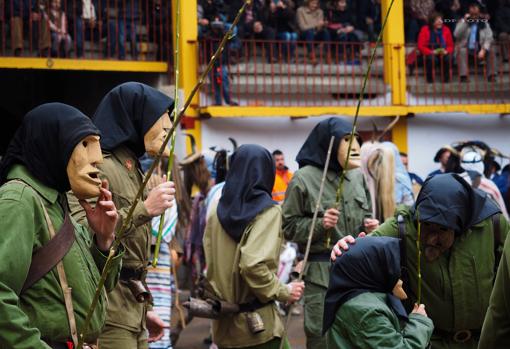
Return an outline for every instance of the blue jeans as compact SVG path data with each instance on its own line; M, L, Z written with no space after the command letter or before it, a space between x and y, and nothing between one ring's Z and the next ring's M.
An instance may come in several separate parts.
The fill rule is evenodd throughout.
M302 35L303 39L307 42L318 41L326 41L326 42L331 40L329 31L325 29L318 31L314 29L310 29L303 32ZM307 49L309 53L313 53L313 45L314 44L311 43L307 44Z
M298 34L294 32L281 32L277 33L277 40L281 40L286 42L281 44L283 58L285 59L288 55L290 59L291 58L293 57L296 46L296 42L298 38Z
M109 29L110 49L108 53L110 57L117 57L122 60L124 60L126 55L125 46L125 42L129 41L131 45L131 51L132 59L136 60L137 56L137 45L136 32L137 20L126 19L126 22L123 18L121 19L113 20L109 20ZM116 55L117 49L118 44L118 56Z
M231 104L230 93L230 85L228 75L228 71L227 66L223 65L213 67L213 86L215 98L215 105L222 105L222 92L225 103Z
M76 44L76 51L75 53L76 57L83 57L83 20L81 17L78 17L74 18L75 23L71 22L70 21L69 31L71 32L72 36L73 37Z

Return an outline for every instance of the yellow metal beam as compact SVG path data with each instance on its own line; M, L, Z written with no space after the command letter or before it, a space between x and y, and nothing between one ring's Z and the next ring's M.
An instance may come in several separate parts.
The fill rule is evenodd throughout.
M406 105L406 76L405 53L404 22L404 6L403 1L395 0L394 2L383 33L384 53L384 76L385 82L391 84L392 96L392 105ZM381 0L382 9L381 13L383 21L392 0Z
M393 127L392 132L392 140L393 142L401 152L408 152L408 148L407 125L407 117L402 117L404 118L400 118L396 125Z
M164 62L125 61L109 60L68 59L38 58L4 57L0 57L0 68L15 69L37 69L60 70L98 71L114 71L137 72L145 72L164 73L168 71L168 64Z
M314 117L328 115L335 115L354 116L356 107L255 107L240 107L218 106L212 106L198 109L200 114L205 117L241 118L246 117ZM451 104L449 105L421 106L362 106L360 109L360 116L365 117L383 117L399 115L404 116L410 114L445 113L493 114L499 114L510 113L510 104L479 104L459 105Z
M178 86L184 99L188 97L197 82L198 62L198 47L197 43L198 37L198 31L196 19L197 17L197 1L180 0L181 7L180 12L182 17L180 29L180 66L181 72ZM197 143L197 150L201 150L201 124L198 118L197 110L192 108L188 108L185 114L188 117L196 118L193 123L194 127L186 131L193 134ZM199 105L199 94L197 94L190 105ZM173 10L174 18L173 23L178 22L175 20L176 8L176 0L173 0ZM187 145L187 153L191 152L191 146Z

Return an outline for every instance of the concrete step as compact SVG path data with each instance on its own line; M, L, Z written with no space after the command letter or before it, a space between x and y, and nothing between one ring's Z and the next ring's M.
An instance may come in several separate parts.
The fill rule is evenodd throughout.
M259 76L246 76L234 77L231 82L230 87L231 92L237 94L282 94L286 95L295 94L309 94L313 96L320 94L358 94L361 89L362 79L358 77L343 77L339 78L333 77L305 76L299 76L295 75L290 77L270 78ZM367 90L367 94L377 94L386 93L388 89L381 78L371 78ZM209 80L201 91L208 93L212 93L212 86Z

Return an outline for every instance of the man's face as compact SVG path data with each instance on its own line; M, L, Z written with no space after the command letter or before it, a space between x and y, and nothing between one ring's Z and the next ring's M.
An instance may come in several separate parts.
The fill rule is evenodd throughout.
M341 11L345 11L345 10L347 6L347 4L345 0L338 0L337 3L337 8Z
M151 156L155 156L158 152L162 145L172 125L167 111L160 118L147 132L144 137L144 143L146 152ZM162 155L166 157L170 156L168 147L166 147Z
M67 166L67 172L72 192L79 199L87 199L99 196L100 193L101 181L98 175L99 171L96 166L104 161L103 160L99 140L99 136L92 135L85 138L79 143L75 147Z
M283 154L281 155L275 155L274 158L276 169L281 171L285 169L285 163L284 156Z
M480 10L479 6L475 5L470 5L468 11L471 17L475 18L479 16L480 14Z
M422 249L424 252L425 257L427 261L431 262L435 260L440 257L440 255L450 249L454 242L455 234L453 230L439 225L434 223L421 222L421 237Z
M404 155L401 155L401 160L406 170L408 170L408 157Z
M440 162L442 166L446 166L446 165L448 161L450 156L451 156L451 152L447 150L442 153L440 157Z
M356 137L353 138L351 150L346 170L348 170L360 167L361 163L360 149L360 145ZM338 160L342 168L344 168L347 157L349 143L351 136L346 134L342 139L339 145L337 161Z

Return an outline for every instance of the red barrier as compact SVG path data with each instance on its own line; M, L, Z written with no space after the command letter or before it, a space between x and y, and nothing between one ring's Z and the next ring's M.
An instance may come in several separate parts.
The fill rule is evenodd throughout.
M256 106L355 106L371 53L368 43L314 42L277 40L273 41L241 40L234 38L229 44L219 59L202 91L200 102L201 106L236 104ZM365 93L364 106L390 105L391 101L388 88L384 82L383 73L382 46L377 50L377 57L374 62ZM204 39L199 41L199 70L203 70L219 43L219 39Z
M510 78L509 73L508 56L509 48L508 44L496 43L484 57L480 57L477 52L471 52L466 49L456 48L454 55L422 55L415 46L407 45L407 99L409 105L434 105L497 104L510 102L509 89Z

